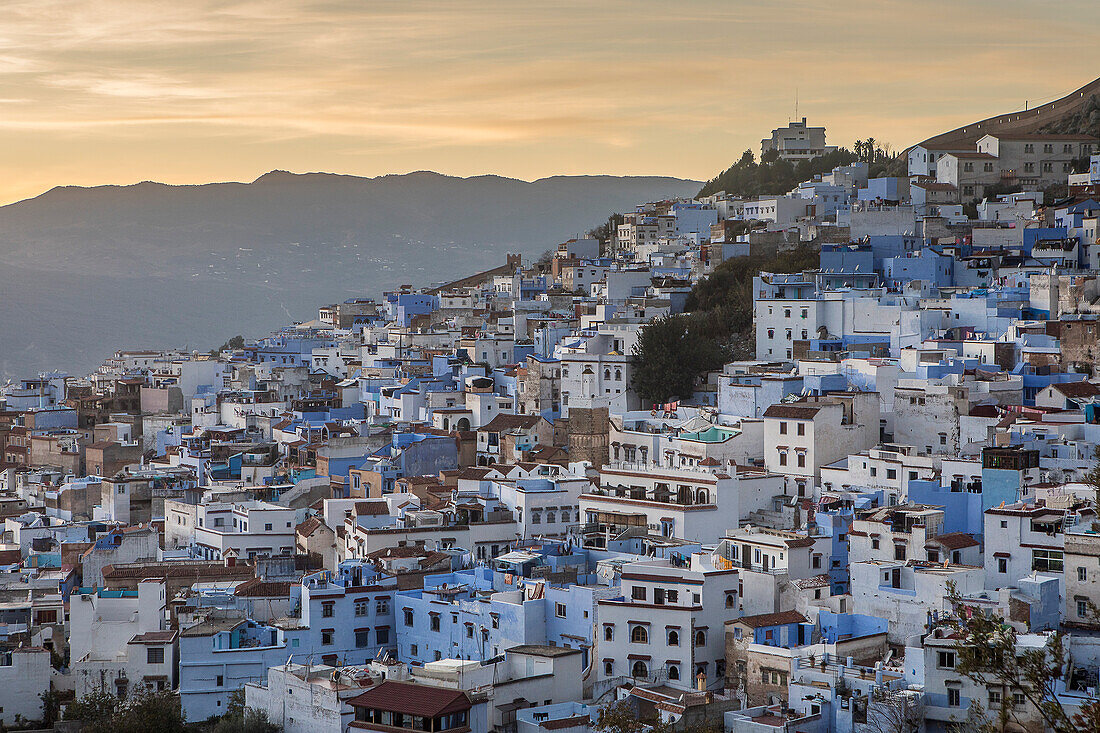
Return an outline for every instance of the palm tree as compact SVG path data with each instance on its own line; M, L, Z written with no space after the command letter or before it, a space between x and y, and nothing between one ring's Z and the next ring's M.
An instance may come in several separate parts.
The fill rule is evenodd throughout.
M872 137L870 137L865 141L868 163L874 163L875 159L875 146L876 140Z
M863 141L858 138L854 143L854 151L857 157L857 160L862 157Z

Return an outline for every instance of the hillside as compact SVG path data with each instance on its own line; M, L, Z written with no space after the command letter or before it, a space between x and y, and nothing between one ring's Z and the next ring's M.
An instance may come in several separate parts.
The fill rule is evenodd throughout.
M984 135L997 133L1006 134L1027 134L1039 132L1056 132L1066 134L1088 134L1097 135L1100 131L1100 77L1060 98L1034 108L999 114L934 136L922 141L921 145L941 149L969 149Z
M561 176L529 182L496 176L458 178L427 172L367 178L316 173L297 175L276 170L251 182L177 186L146 182L128 186L62 187L0 209L0 344L0 375L11 377L46 368L89 370L116 348L167 345L209 349L235 333L259 335L290 320L313 319L318 305L354 296L377 296L382 289L404 284L424 285L500 264L508 251L531 257L606 220L609 214L648 200L695 194L700 182L661 177Z

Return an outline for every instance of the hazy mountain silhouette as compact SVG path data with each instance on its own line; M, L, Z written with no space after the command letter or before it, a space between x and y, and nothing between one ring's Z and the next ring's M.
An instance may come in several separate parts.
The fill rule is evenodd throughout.
M116 348L175 345L209 350L237 332L256 337L286 322L314 319L318 305L354 296L377 296L384 289L402 284L423 285L498 265L509 251L531 257L604 221L608 215L646 201L694 194L699 182L663 177L559 176L528 182L496 176L457 178L426 172L368 178L318 173L298 175L275 170L252 182L178 186L147 182L129 186L61 187L0 209L0 373L10 377L52 367L78 372L92 369Z

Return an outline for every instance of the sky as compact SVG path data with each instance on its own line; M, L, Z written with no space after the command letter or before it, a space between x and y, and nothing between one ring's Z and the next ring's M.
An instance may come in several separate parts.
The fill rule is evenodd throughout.
M1066 0L1055 5L1035 0L678 0L495 1L283 0L5 0L0 5L0 204L35 195L57 185L127 184L149 179L177 184L252 179L271 169L377 175L427 169L462 176L494 173L528 180L556 174L667 175L708 179L796 114L826 127L831 145L871 136L900 149L947 128L1060 96L1099 75L1100 1Z

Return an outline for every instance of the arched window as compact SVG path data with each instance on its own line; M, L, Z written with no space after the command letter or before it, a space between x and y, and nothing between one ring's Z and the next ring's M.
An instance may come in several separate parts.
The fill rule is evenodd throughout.
M631 642L636 643L648 643L648 630L643 626L634 626L631 630Z
M605 369L604 374L604 378L606 381L610 381L611 377L611 373L610 369Z
M668 670L668 676L667 674L669 680L679 680L680 678L679 670L677 665L669 665Z
M546 517L546 522L549 524L556 522L556 514L552 511L548 511Z
M644 678L648 677L648 669L645 661L637 660L632 667L632 676L635 678Z
M614 635L614 626L605 626L604 633L605 641L613 641Z
M725 599L725 608L734 608L735 602L735 594L731 593L727 593Z
M618 367L615 371L615 380L617 381L621 381L622 377L622 373L620 368L619 370Z
M705 631L700 630L695 633L695 647L701 647L706 645L706 635Z
M669 630L667 636L667 642L668 646L679 646L679 636L678 631L674 630Z
M707 504L709 501L709 495L708 491L704 489L700 489L697 494L697 504Z
M606 676L612 676L614 667L613 662L614 661L608 660L604 662L604 672Z

